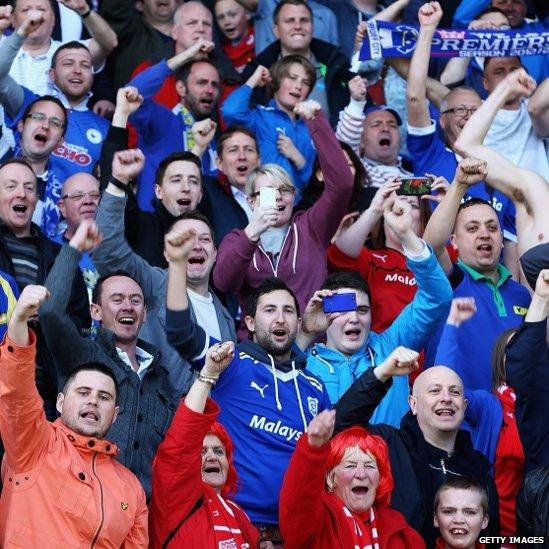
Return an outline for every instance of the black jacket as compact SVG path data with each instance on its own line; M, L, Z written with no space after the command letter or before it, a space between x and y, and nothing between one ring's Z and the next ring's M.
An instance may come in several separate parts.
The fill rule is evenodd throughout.
M202 186L203 194L202 199L198 206L198 210L207 217L212 224L214 231L215 246L219 246L224 237L234 229L244 229L248 223L247 215L231 193L227 193L223 188L220 182L210 177L203 176L202 181Z
M125 212L125 235L129 244L135 252L143 258L152 266L167 268L168 264L164 256L164 237L178 218L169 213L161 201L155 198L153 202L155 210L151 212L142 211L139 207L135 195L129 191Z
M348 104L350 97L347 83L355 75L349 71L349 62L341 50L337 47L327 42L313 38L311 43L310 48L317 61L326 67L325 82L328 103L330 110L330 124L335 128L339 118L339 113ZM269 68L278 60L281 54L280 40L277 40L264 50L245 67L241 77L245 83L259 65ZM252 103L265 105L267 101L265 88L256 88L251 99Z
M39 392L44 401L44 406L48 420L53 420L56 416L55 403L58 391L57 380L57 374L43 334L39 324L34 324L33 328L37 334L36 382ZM66 312L76 326L78 330L89 329L91 325L91 319L89 309L88 293L80 270L78 269L72 280L71 291ZM38 268L36 284L43 284L60 250L61 246L49 240L36 225L32 224L32 230L35 235L38 252ZM15 269L4 239L4 233L8 228L0 224L0 271L6 272L15 278Z
M461 475L474 478L487 488L490 501L490 518L489 529L495 536L499 531L499 520L497 494L493 480L490 474L490 464L486 457L474 449L468 432L460 430L456 438L453 455L449 456L443 451L428 444L425 440L415 416L410 412L403 417L399 429L383 424L370 425L368 422L374 410L391 386L391 381L385 384L376 379L371 367L354 383L338 402L336 406L336 432L357 424L365 426L370 432L381 436L388 445L395 487L391 499L392 506L403 514L408 524L418 531L425 540L427 548L435 546L437 532L433 524L433 501L436 490L443 481L453 475Z

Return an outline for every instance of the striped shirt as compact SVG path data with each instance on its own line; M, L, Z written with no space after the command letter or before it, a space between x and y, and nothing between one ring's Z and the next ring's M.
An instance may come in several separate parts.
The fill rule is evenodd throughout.
M20 291L29 284L36 284L37 279L39 262L38 255L37 238L35 234L27 237L16 237L10 229L6 226L2 225L0 230L14 267L14 275Z

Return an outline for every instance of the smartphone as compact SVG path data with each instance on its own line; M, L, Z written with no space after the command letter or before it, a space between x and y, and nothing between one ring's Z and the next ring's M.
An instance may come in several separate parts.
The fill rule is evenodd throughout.
M260 207L264 207L269 206L276 207L276 197L277 189L272 187L262 187L260 190Z
M329 296L323 298L323 309L324 313L347 312L357 310L356 293L354 292L349 292L345 293L339 293Z
M397 195L409 195L413 196L429 194L431 193L433 181L434 181L432 177L401 177L401 185L396 192Z

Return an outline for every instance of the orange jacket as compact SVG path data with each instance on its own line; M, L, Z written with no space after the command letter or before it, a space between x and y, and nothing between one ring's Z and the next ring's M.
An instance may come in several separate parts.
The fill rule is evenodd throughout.
M51 424L45 419L43 404L35 385L35 335L29 330L31 343L27 346L19 347L6 336L0 348L0 430L5 447L4 461L2 466L3 490L0 500L0 546L4 548L16 547L61 549L68 548L146 548L148 543L147 512L144 492L137 478L114 458L119 449L108 441L80 435L63 425L60 419Z

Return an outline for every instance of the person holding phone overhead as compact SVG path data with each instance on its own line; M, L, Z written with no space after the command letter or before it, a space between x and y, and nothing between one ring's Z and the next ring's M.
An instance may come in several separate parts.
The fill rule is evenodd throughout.
M308 351L307 370L323 380L333 405L337 402L357 378L367 370L380 364L400 345L418 352L448 313L452 296L451 287L435 255L415 231L411 206L405 198L392 193L386 200L383 214L386 227L391 230L399 242L407 259L408 266L417 284L417 291L414 298L402 311L385 331L377 333L370 329L374 319L370 307L370 291L366 282L358 273L339 272L329 276L309 302L302 316L302 322L296 343L304 351L319 334L326 333L326 343L317 343ZM398 427L402 418L408 410L408 380L406 375L394 379L391 387L372 415L370 423L384 423ZM350 311L349 297L345 297L340 307L331 307L328 313L324 310L328 301L333 299L334 295L344 296L350 293L356 295L356 308Z
M252 289L257 288L263 279L273 275L281 278L296 295L302 310L327 275L326 251L347 209L353 188L353 178L346 158L318 103L312 100L297 104L295 111L307 124L316 148L326 188L319 200L308 211L293 212L296 191L287 172L275 164L266 164L250 172L246 186L249 204L253 211L252 217L245 229L233 231L227 235L219 247L216 265L213 272L215 285L222 292L238 294L243 313L242 318L246 315L246 297ZM238 336L246 337L247 329L243 326Z

